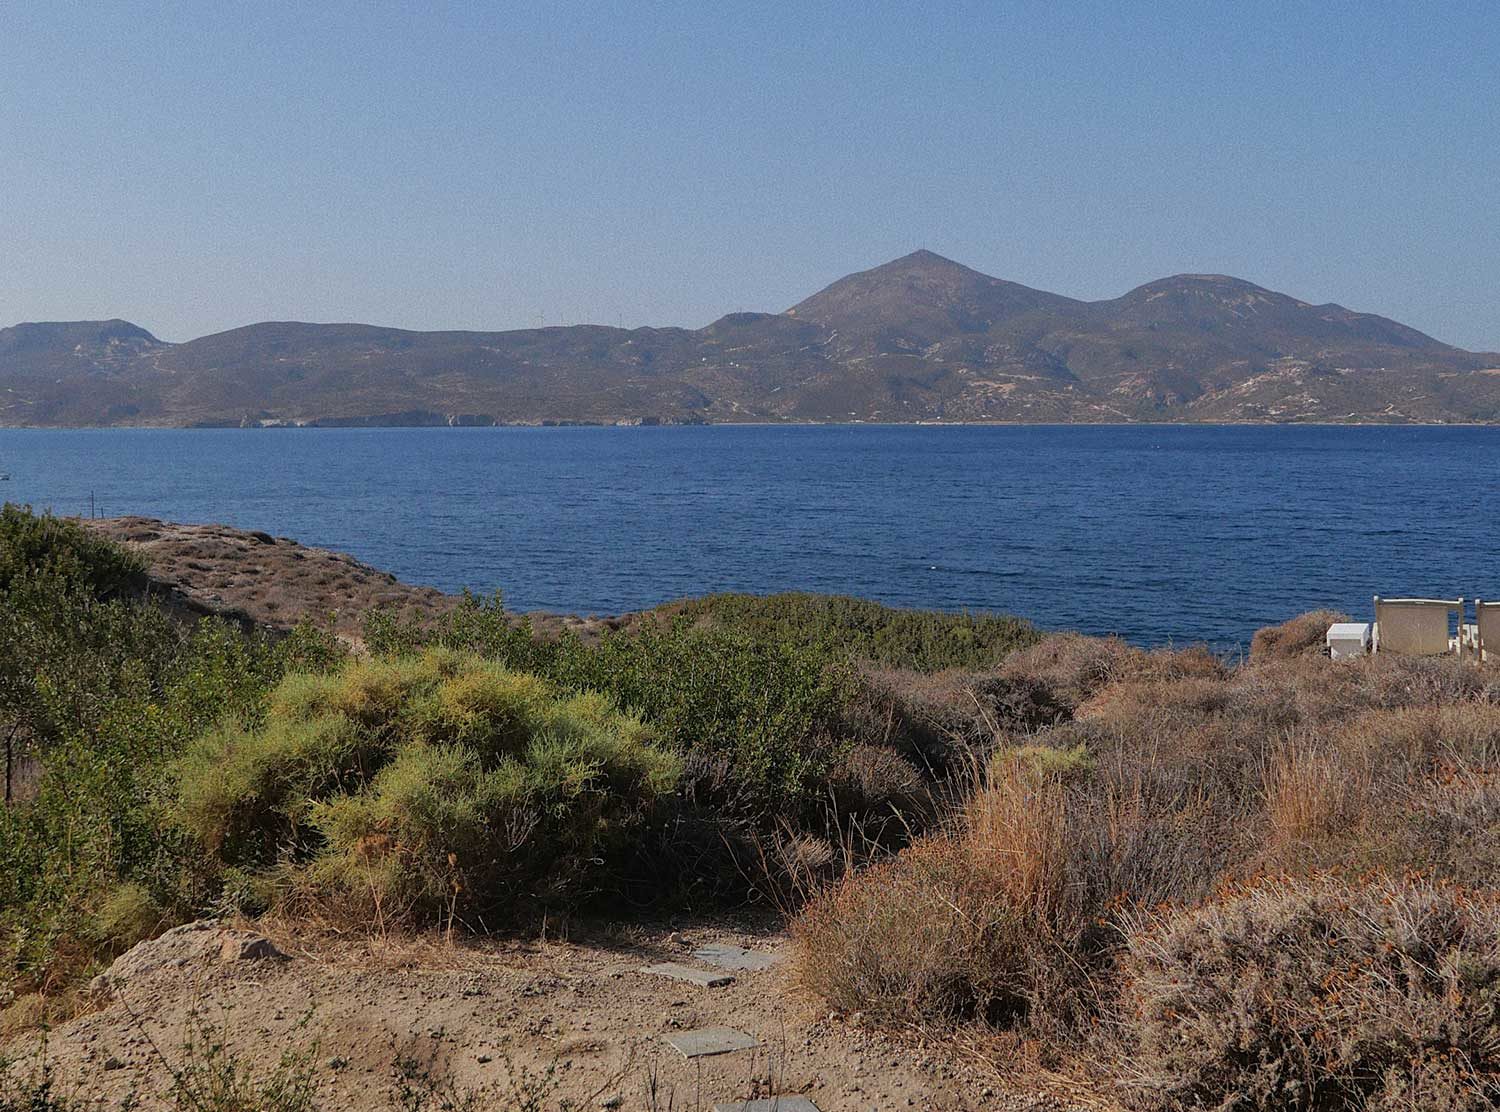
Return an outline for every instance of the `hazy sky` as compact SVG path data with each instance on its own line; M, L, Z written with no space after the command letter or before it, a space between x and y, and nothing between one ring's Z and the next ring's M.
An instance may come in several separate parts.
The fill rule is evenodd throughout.
M124 316L174 341L263 319L350 320L415 328L499 328L577 322L702 325L732 309L782 309L842 275L924 246L994 275L1084 298L1108 297L1171 272L1227 272L1307 299L1387 314L1462 346L1500 350L1500 5L1480 2L1132 3L568 3L130 3L0 0L0 322Z

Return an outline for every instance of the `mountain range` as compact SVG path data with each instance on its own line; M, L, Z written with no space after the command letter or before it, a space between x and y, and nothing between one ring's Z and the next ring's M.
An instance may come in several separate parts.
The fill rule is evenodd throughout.
M1313 305L1232 277L1185 274L1154 281L1111 300L1081 301L984 275L928 251L918 251L873 269L847 276L782 313L734 312L701 329L577 325L496 332L414 331L355 324L260 323L180 343L167 343L126 321L31 323L0 329L0 426L460 425L563 423L685 423L774 421L965 422L1500 422L1500 354L1463 351L1394 321L1331 304Z

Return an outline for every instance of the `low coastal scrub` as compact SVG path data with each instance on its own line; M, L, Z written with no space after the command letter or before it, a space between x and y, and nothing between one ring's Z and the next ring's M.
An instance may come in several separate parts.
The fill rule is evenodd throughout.
M951 669L977 670L994 667L1011 652L1038 642L1042 634L1028 621L1007 615L903 609L856 598L790 592L764 596L722 593L672 604L662 609L700 623L738 630L762 638L822 649L831 655L872 663L879 666L928 672Z
M35 515L29 508L6 502L0 509L0 591L8 592L23 581L39 581L75 588L97 598L118 597L144 585L144 565L138 557L74 524L47 514Z
M210 620L186 628L139 594L139 565L120 549L100 542L78 525L8 507L0 517L0 566L7 569L0 591L0 729L6 748L6 805L0 809L0 952L17 995L62 989L76 981L92 962L205 905L217 887L170 816L170 761L190 740L220 721L254 721L266 691L291 667L322 667L340 654L332 642L308 629L273 639Z
M687 790L699 803L742 816L801 812L821 798L830 773L848 747L839 725L853 685L853 671L819 647L735 628L703 627L685 618L649 618L589 641L569 632L545 638L504 612L499 600L467 598L456 609L425 627L377 611L366 623L366 642L375 656L391 660L433 646L474 653L514 671L540 676L568 690L600 693L649 722L662 745L684 756Z
M1495 878L1500 857L1500 678L1487 666L1389 656L1339 663L1302 651L1318 617L1261 639L1257 659L1233 669L1197 650L1152 653L1084 638L1052 638L1011 655L996 671L1058 711L1055 722L1033 729L997 718L983 768L936 829L893 857L845 876L813 899L793 924L801 983L844 1011L901 1027L948 1023L1041 1041L1091 1083L1126 1088L1141 1109L1403 1109L1492 1107L1496 1097L1500 994Z

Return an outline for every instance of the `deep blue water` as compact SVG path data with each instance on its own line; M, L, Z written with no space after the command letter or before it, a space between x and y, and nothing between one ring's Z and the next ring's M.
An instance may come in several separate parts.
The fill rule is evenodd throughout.
M791 427L288 430L0 430L0 497L70 514L87 513L91 490L102 513L231 523L349 552L408 581L487 592L501 587L511 607L607 614L710 591L799 589L846 593L909 606L994 609L1024 615L1045 626L1119 633L1141 644L1203 640L1222 648L1246 641L1254 628L1326 605L1368 616L1373 593L1500 597L1500 428L1076 427Z

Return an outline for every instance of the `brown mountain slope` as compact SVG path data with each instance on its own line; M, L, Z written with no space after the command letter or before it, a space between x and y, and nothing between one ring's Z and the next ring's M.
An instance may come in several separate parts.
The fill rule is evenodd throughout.
M701 329L580 326L496 332L417 332L353 324L264 323L172 345L122 321L21 325L0 332L0 424L469 424L639 420L674 422L769 420L980 421L1500 421L1500 355L1464 352L1396 322L1332 305L1313 305L1225 275L1180 275L1146 284L1118 298L1088 303L989 277L930 252L920 251L836 282L783 313L733 313Z

